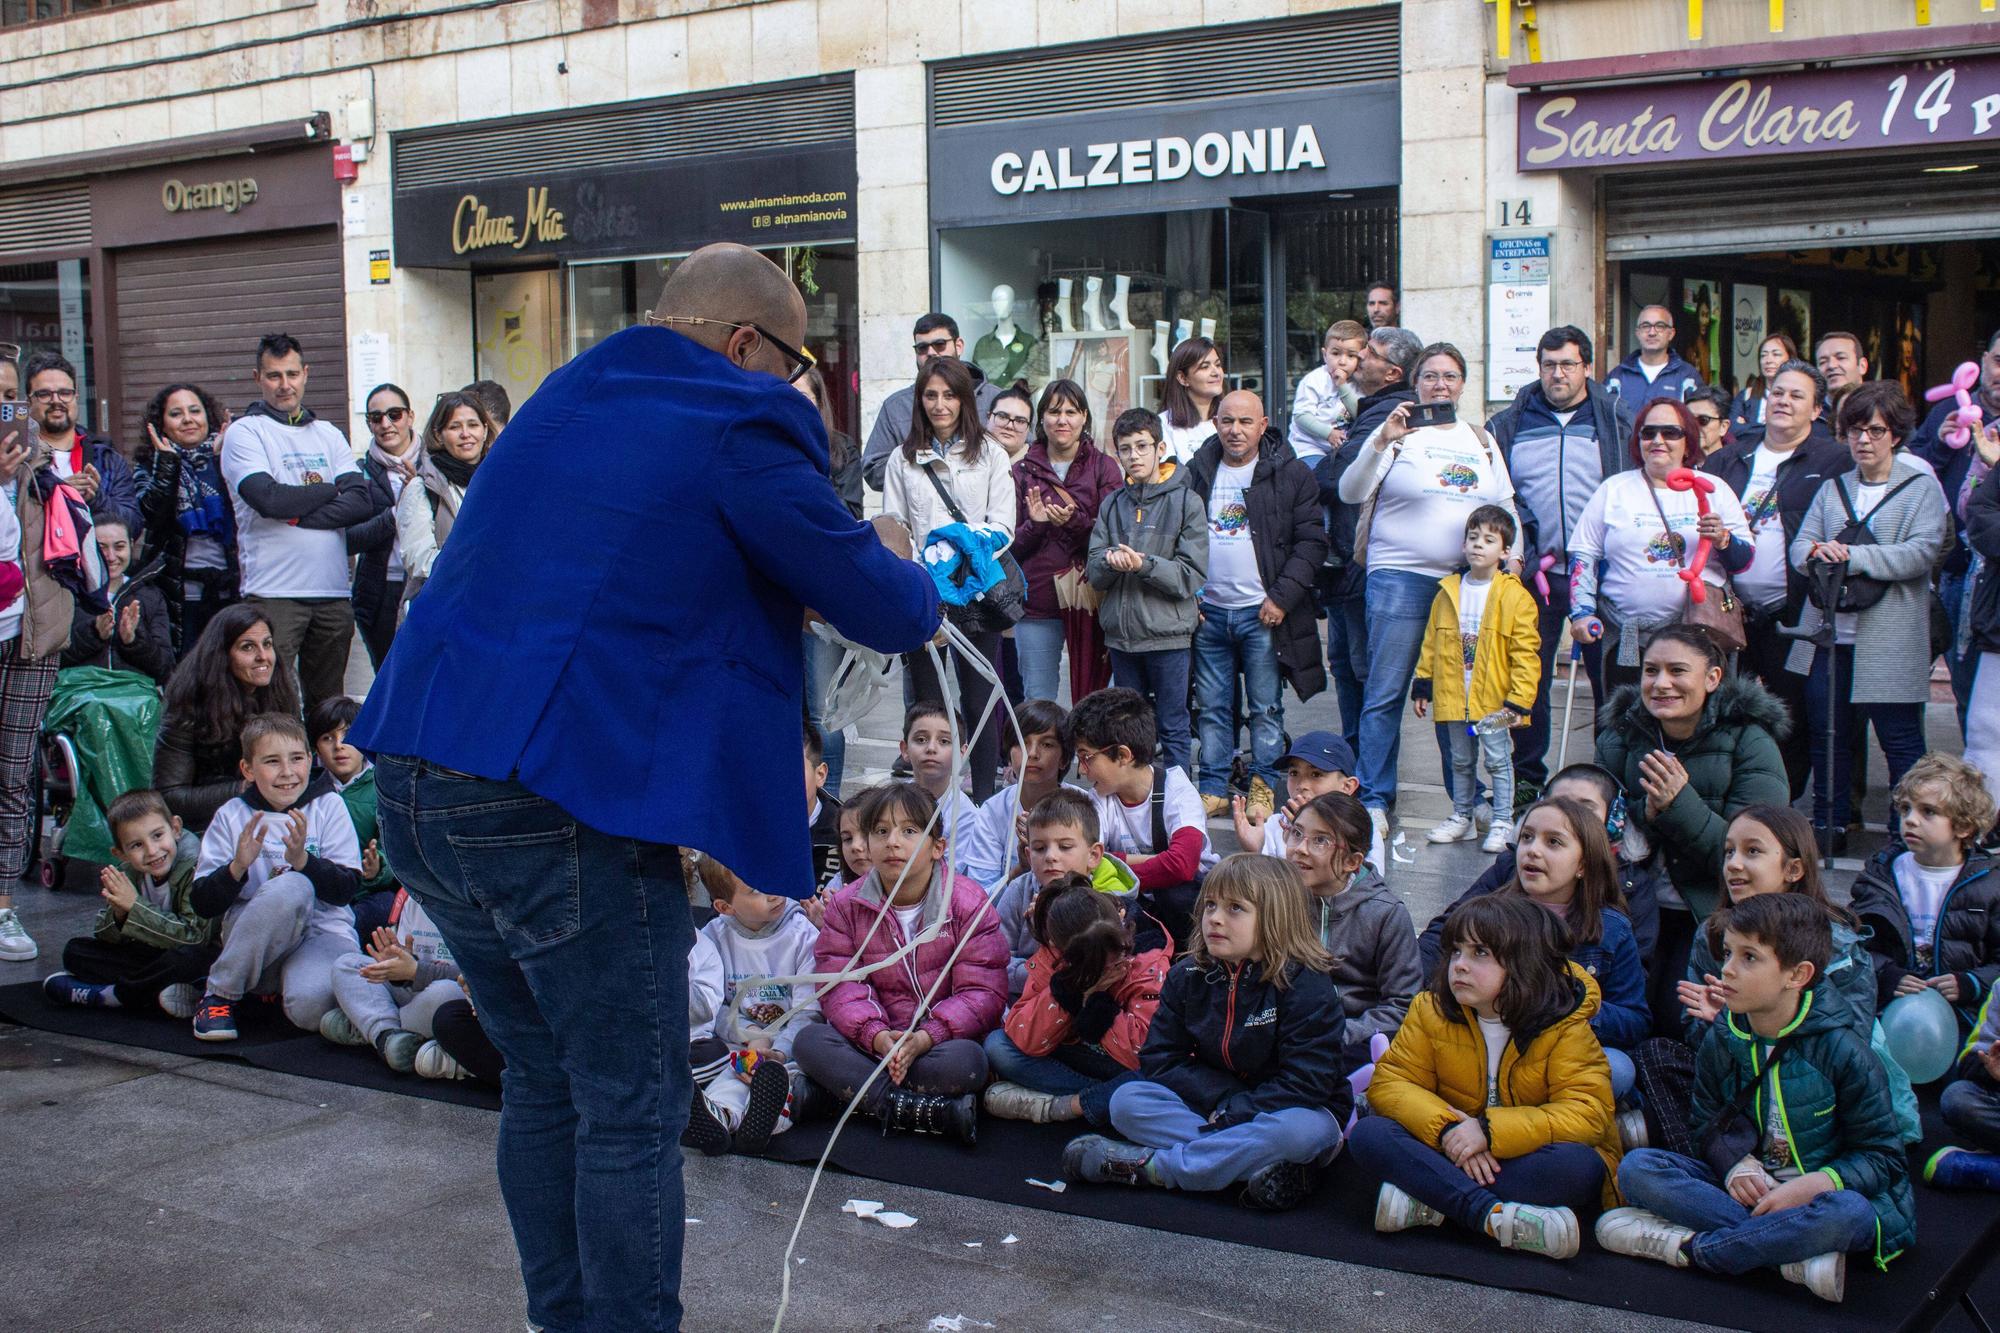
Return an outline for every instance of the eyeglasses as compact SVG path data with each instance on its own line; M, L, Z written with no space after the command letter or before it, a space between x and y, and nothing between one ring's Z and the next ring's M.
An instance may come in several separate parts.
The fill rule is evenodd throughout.
M927 354L935 356L948 354L955 340L949 337L943 337L934 340L917 342L913 344L913 351L916 356L922 357Z
M1871 443L1879 444L1890 438L1892 433L1888 427L1878 424L1850 428L1847 432L1847 438L1851 441L1863 439Z
M1573 373L1581 369L1584 363L1577 359L1567 359L1565 360L1544 360L1540 363L1542 370L1565 374Z
M73 401L77 396L77 391L73 388L65 389L45 389L32 391L28 396L32 401L42 404L59 401L64 402Z
M1659 439L1673 441L1685 440L1686 433L1680 425L1655 425L1649 424L1641 427L1639 431L1641 441Z
M1652 332L1671 331L1675 327L1671 322L1661 321L1645 321L1637 324L1638 332Z
M410 414L409 409L402 407L392 407L387 409L366 411L363 416L370 427L382 424L385 420L391 424L398 424Z
M689 316L657 316L649 313L646 317L646 324L658 327L676 324L701 325L714 325L734 329L749 329L757 333L766 343L794 363L790 373L785 376L786 383L795 383L809 370L817 364L812 354L792 347L754 322L740 322Z
M1335 850L1340 844L1339 840L1327 834L1308 834L1295 824L1285 830L1283 843L1289 848L1302 847L1316 855L1325 855Z
M1718 416L1710 414L1690 413L1701 427L1705 429L1716 424L1722 419Z
M994 411L989 413L989 420L995 424L1010 427L1026 428L1031 422L1028 417L1012 413Z
M1417 378L1417 383L1424 384L1449 385L1463 382L1465 378L1463 374L1453 371L1442 372L1436 371L1427 371L1420 374Z

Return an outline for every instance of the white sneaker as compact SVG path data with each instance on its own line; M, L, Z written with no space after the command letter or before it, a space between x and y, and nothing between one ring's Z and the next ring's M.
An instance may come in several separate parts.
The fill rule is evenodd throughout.
M414 1068L416 1073L423 1078L446 1080L462 1080L470 1078L461 1065L434 1040L426 1042L417 1052Z
M319 1030L322 1037L336 1044L347 1046L365 1046L370 1044L363 1033L358 1030L342 1009L335 1007L324 1014L319 1024Z
M1428 832L1427 839L1432 844L1445 844L1472 840L1478 837L1474 821L1466 816L1455 814Z
M1385 810L1371 807L1368 812L1376 838L1384 842L1388 841L1391 835L1389 819Z
M1788 1281L1806 1286L1811 1293L1829 1302L1838 1303L1844 1299L1845 1253L1826 1253L1801 1262L1783 1264L1780 1269L1781 1275Z
M14 908L0 908L0 961L28 961L39 956L39 948L22 925Z
M1551 1207L1517 1203L1504 1203L1489 1216L1488 1225L1494 1237L1503 1248L1541 1255L1554 1259L1563 1260L1575 1257L1580 1248L1580 1228L1575 1213L1567 1207Z
M1385 1182L1380 1189L1374 1217L1374 1230L1384 1233L1393 1233L1419 1226L1440 1226L1446 1220L1442 1213L1407 1194L1394 1185Z
M1615 1121L1623 1152L1629 1152L1648 1147L1648 1131L1643 1110L1635 1108L1618 1114Z
M1044 1124L1055 1120L1054 1105L1057 1099L1053 1095L1036 1092L1026 1087L1005 1081L998 1081L987 1088L982 1099L985 1111L998 1118Z
M1481 800L1474 806L1473 821L1477 828L1483 831L1494 823L1494 811L1490 801Z
M163 988L158 997L158 1003L163 1012L176 1019L191 1019L200 1004L202 992L200 987L187 983L177 983Z
M1515 838L1515 824L1510 820L1497 820L1492 823L1482 845L1482 851L1489 854L1496 854L1506 851Z
M1686 1268L1690 1264L1684 1245L1696 1235L1692 1229L1680 1226L1647 1210L1635 1207L1619 1207L1602 1212L1595 1226L1595 1236L1600 1247L1610 1252L1660 1261L1676 1268Z

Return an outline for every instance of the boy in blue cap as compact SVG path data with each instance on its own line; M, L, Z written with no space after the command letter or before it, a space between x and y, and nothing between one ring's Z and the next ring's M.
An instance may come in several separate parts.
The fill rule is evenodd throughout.
M1264 819L1252 815L1243 796L1232 798L1233 823L1242 850L1286 859L1285 834L1297 812L1308 802L1324 793L1337 792L1352 795L1359 789L1354 753L1344 739L1331 731L1312 731L1297 738L1279 765L1287 780L1288 799L1281 810ZM1375 830L1366 862L1379 874L1386 875L1387 860L1381 830Z

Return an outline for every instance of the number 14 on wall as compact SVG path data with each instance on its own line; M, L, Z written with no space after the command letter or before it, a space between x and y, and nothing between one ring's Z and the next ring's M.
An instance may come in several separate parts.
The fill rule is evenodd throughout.
M1534 226L1532 204L1528 199L1502 199L1496 201L1495 225L1500 228Z

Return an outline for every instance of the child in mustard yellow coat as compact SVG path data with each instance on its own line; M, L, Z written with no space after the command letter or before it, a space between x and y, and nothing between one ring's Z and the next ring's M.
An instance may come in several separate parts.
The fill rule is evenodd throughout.
M1619 1203L1615 1182L1620 1153L1608 1065L1589 1021L1599 1007L1598 989L1587 974L1567 960L1568 929L1558 917L1524 897L1496 894L1464 902L1446 918L1441 962L1376 1068L1366 1096L1373 1114L1360 1120L1350 1134L1348 1153L1363 1169L1382 1179L1375 1219L1377 1231L1391 1232L1452 1219L1508 1248L1565 1260L1577 1254L1581 1232L1577 1212Z
M1443 748L1450 754L1454 814L1427 835L1434 844L1477 838L1475 818L1478 761L1483 754L1488 772L1494 818L1482 850L1496 854L1512 843L1514 790L1511 728L1527 721L1533 708L1540 680L1538 613L1533 597L1517 577L1498 568L1516 536L1516 519L1499 506L1481 506L1469 516L1464 537L1465 573L1444 577L1435 598L1412 689L1417 716L1433 715Z

